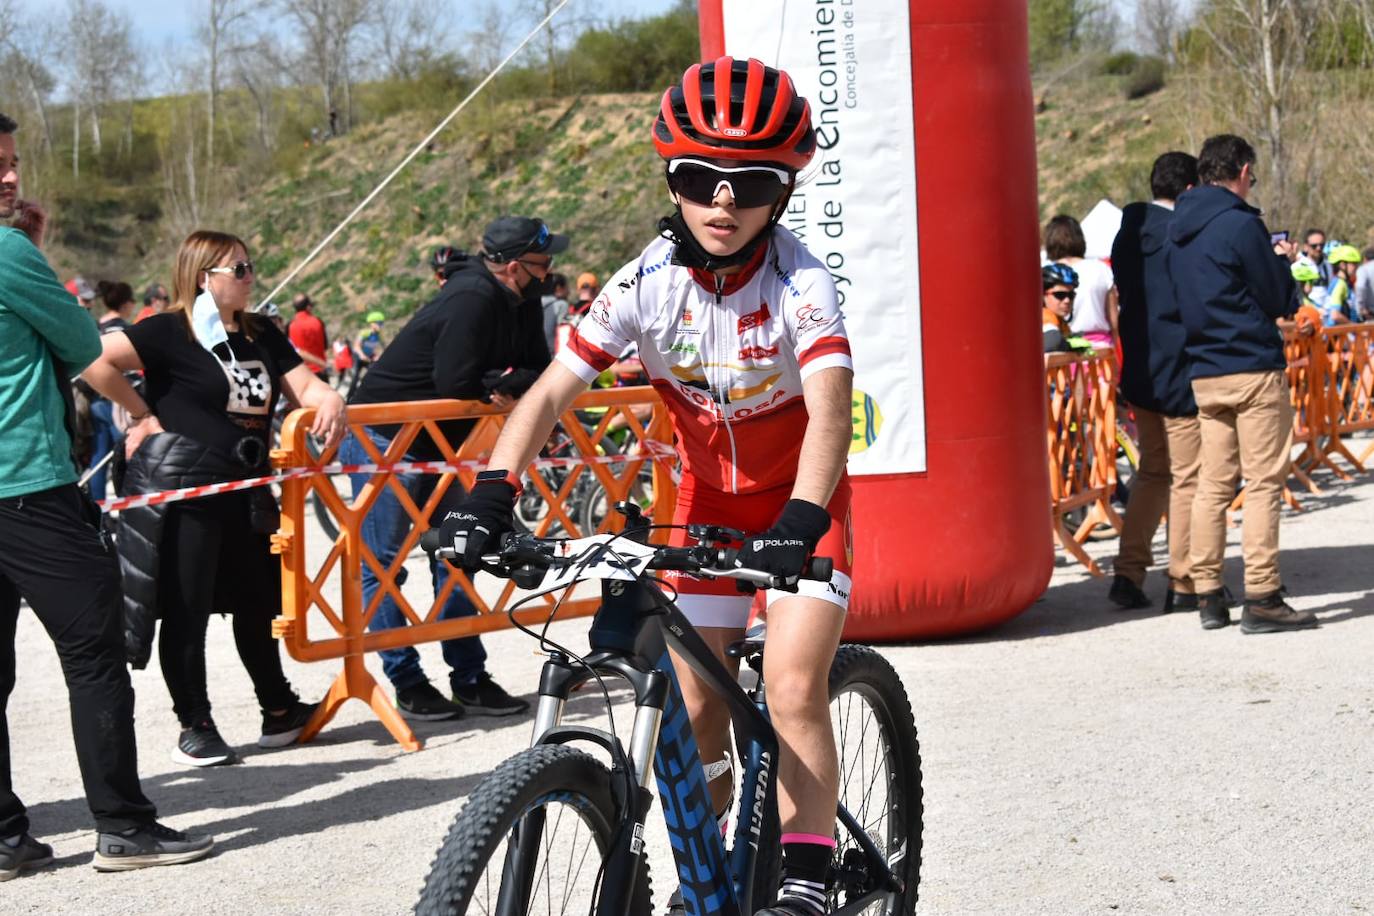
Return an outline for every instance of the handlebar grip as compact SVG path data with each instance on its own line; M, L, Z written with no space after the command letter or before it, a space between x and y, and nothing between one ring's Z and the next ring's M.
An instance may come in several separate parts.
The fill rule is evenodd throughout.
M834 564L832 558L813 556L808 563L802 578L829 583L832 577Z
M420 545L422 549L428 553L433 554L441 548L442 544L440 532L439 528L430 528L420 537Z

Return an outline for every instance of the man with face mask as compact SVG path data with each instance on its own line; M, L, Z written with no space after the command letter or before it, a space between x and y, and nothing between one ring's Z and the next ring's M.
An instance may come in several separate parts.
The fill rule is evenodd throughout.
M374 363L349 403L365 404L450 398L482 400L508 408L530 387L551 359L543 331L542 296L546 293L554 256L568 248L568 237L552 233L540 219L506 216L487 225L480 254L445 264L449 276L434 299L419 309ZM529 703L508 696L485 671L485 653L477 636L444 642L443 654L450 667L451 700L429 683L414 648L381 651L384 671L397 691L397 703L403 715L416 720L451 719L464 714L502 716L524 712ZM389 487L381 492L360 529L364 541L384 567L392 563L409 530L409 520ZM436 475L396 475L418 505L424 505L439 479ZM375 630L404 625L406 619L390 595L384 596L370 625ZM406 460L443 460L442 452L426 433L419 434ZM442 618L473 615L475 609L461 588L454 589L443 610ZM439 423L450 445L458 449L476 423L472 419ZM373 460L356 438L350 437L341 447L341 461L367 464ZM393 424L369 428L371 439L383 453L399 428ZM364 603L369 605L380 584L369 564L365 564L362 573ZM443 562L431 560L436 589L442 588L449 569ZM355 495L368 482L369 474L353 475Z

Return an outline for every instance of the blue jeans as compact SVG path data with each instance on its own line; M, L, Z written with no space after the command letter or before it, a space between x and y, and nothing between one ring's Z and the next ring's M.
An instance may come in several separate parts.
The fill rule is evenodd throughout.
M109 454L118 440L119 434L113 419L113 410L111 402L102 398L92 401L90 405L90 414L92 426L92 446L90 467L93 467ZM89 478L89 491L93 499L100 500L105 499L109 467L109 462Z
M411 527L411 521L391 487L383 489L362 521L361 538L383 567L390 566ZM451 668L450 687L466 686L476 682L485 671L486 652L477 636L442 641L442 655ZM397 690L411 688L427 681L416 649L407 648L380 650L384 672ZM395 476L417 505L422 507L437 485L439 477L433 474L399 474ZM374 631L405 625L408 620L388 593L381 600L368 628ZM455 587L441 611L440 620L476 615L476 609L461 587ZM349 464L372 464L372 459L351 434L340 447L340 461ZM361 577L364 609L369 606L380 585L373 568L364 562ZM443 561L430 558L430 569L436 595L449 577L449 569ZM365 473L350 475L354 495L359 494L372 475ZM370 430L371 440L383 455L391 440Z

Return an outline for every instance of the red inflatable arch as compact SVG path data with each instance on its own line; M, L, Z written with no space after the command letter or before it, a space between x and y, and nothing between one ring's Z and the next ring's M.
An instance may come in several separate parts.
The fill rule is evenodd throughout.
M890 77L911 79L915 155L920 327L923 390L911 390L911 397L924 399L925 472L854 477L855 596L845 637L877 641L950 636L988 628L1019 614L1044 591L1053 565L1045 445L1043 364L1037 323L1038 218L1033 104L1028 62L1025 0L909 0L911 73L890 73ZM731 0L701 0L702 54L707 61L725 53L774 61L778 52L725 34ZM788 5L788 17L819 16L827 0ZM833 0L834 11L863 10L867 2Z

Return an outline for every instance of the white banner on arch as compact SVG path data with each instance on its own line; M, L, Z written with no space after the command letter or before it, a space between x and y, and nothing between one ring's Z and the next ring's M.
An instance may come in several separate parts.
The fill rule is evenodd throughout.
M783 222L830 268L840 296L855 363L855 437L848 462L852 475L924 472L926 465L916 208L915 159L908 0L720 0L726 52L735 58L754 57L787 71L810 104L820 147L804 184L797 189Z

